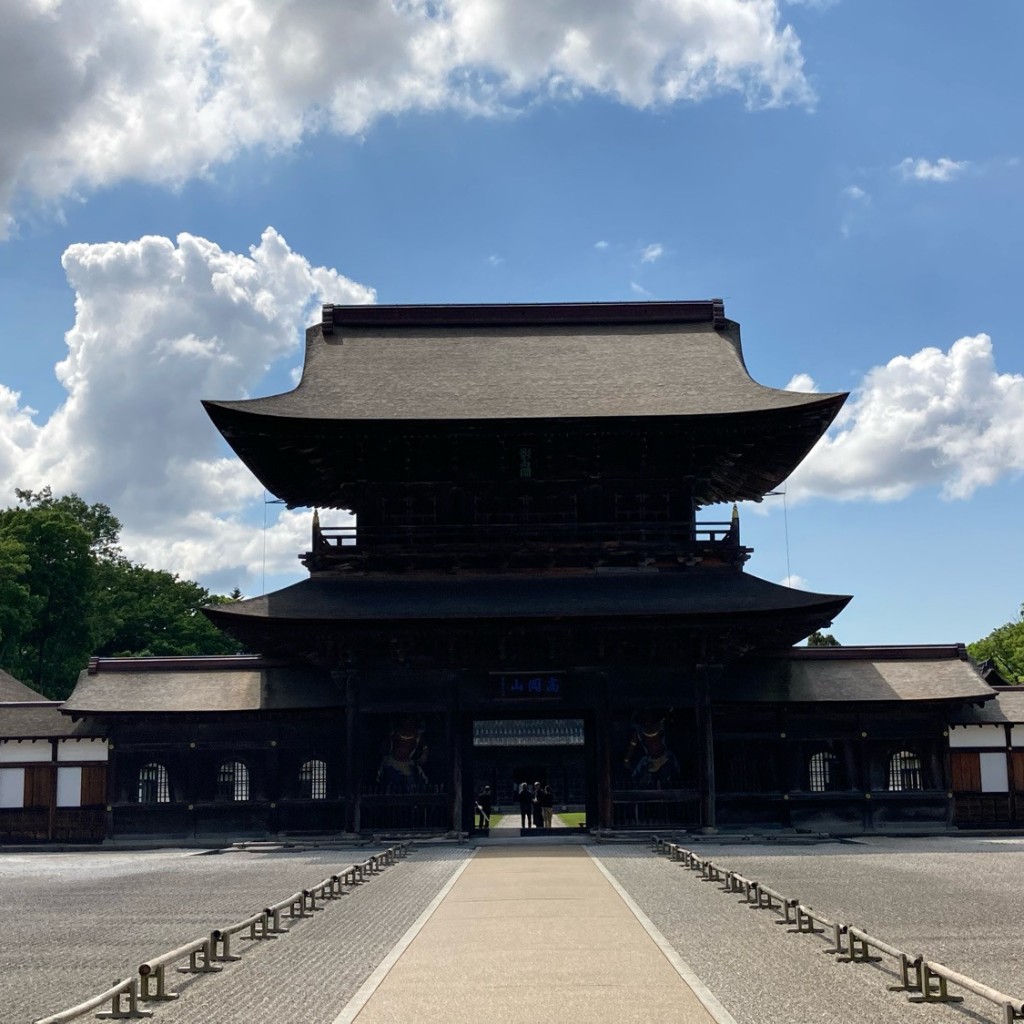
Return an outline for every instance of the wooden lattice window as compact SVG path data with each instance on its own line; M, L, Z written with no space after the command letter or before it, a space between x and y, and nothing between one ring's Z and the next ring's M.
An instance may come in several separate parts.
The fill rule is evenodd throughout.
M730 751L724 765L725 784L722 788L727 792L769 792L776 788L774 764L772 764L770 752L751 744L747 749Z
M614 497L615 519L619 523L628 522L645 523L666 522L669 517L669 495L662 493L616 493Z
M303 799L323 800L327 797L327 764L322 760L314 759L306 762L301 766L299 774L300 794Z
M909 750L900 750L890 756L888 788L892 791L918 791L924 789L921 761L917 753Z
M217 801L249 801L249 772L247 767L243 762L234 761L221 764L217 778Z
M139 803L159 803L170 802L169 776L166 767L162 764L153 762L145 765L139 770L137 796Z
M808 763L808 787L811 792L831 792L838 788L837 775L837 759L835 755L826 751L819 751L811 756Z

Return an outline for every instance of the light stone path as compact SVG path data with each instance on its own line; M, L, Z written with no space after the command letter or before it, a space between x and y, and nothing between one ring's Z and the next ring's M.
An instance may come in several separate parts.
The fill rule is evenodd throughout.
M534 845L481 849L370 996L338 1017L336 1024L389 1024L403 1020L422 1024L450 1024L482 1020L495 1024L554 1024L566 1019L619 1024L647 1024L651 1021L672 1021L678 1024L716 1024L711 1015L584 848Z

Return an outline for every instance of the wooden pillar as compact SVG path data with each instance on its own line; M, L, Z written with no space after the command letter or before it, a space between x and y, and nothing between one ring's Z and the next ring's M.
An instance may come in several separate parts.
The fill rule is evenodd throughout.
M345 752L344 756L345 770L344 797L345 801L344 826L347 832L358 832L360 824L359 804L359 785L358 772L360 763L357 757L358 723L358 688L356 674L353 670L342 670L345 698Z
M51 739L51 763L49 767L48 791L47 798L48 807L47 828L47 839L52 842L55 836L55 831L58 795L58 739Z
M280 832L279 803L286 790L281 777L280 750L280 729L277 723L271 723L270 733L269 750L264 759L265 767L264 793L262 798L266 804L266 824L268 832L275 833Z
M711 705L711 685L721 677L721 665L699 664L696 669L696 698L695 705L698 746L698 768L701 805L701 827L713 831L716 827L716 795L713 728Z
M606 829L615 828L611 753L612 715L610 693L610 681L607 673L601 673L601 695L593 714L595 747L596 756L593 761L597 769L598 827Z
M470 733L468 744L472 745L472 723L466 721L462 711L460 697L460 676L456 675L453 682L448 716L446 722L446 741L451 759L452 785L451 816L451 828L458 834L464 830L463 764L466 744L466 730ZM468 756L472 756L471 749Z

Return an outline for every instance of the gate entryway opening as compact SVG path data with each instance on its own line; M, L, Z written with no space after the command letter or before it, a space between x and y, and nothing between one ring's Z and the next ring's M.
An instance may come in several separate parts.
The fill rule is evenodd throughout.
M492 820L497 828L519 830L523 824L519 793L524 783L531 792L538 786L551 788L553 814L570 814L573 825L586 821L588 805L593 799L588 782L588 748L584 718L533 717L529 718L475 718L472 724L471 758L466 775L474 803L486 785L490 787L493 811Z

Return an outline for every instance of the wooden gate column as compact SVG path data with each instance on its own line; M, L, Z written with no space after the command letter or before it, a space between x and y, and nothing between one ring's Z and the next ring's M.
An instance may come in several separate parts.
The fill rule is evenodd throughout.
M350 670L342 670L344 678L345 708L345 742L344 827L347 832L358 832L360 825L359 792L359 768L361 763L357 756L357 743L359 732L357 718L359 713L358 704L358 689L356 672Z
M721 665L699 664L696 669L696 699L695 704L698 745L698 767L700 798L700 823L703 828L711 830L716 829L716 792L713 729L711 707L711 686L721 677Z

